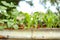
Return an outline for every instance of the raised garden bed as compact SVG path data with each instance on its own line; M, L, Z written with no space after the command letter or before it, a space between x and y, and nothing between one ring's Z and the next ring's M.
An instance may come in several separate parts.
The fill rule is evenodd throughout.
M43 28L36 30L37 29L30 30L32 29L28 30L4 30L0 31L1 38L7 38L7 39L11 38L15 38L20 39L18 38L23 39L60 39L60 28L56 29L58 28L51 28L53 29L49 28L44 28L42 29Z
M37 30L36 33L42 32L45 33L45 29L47 32L50 32L51 29L53 32L52 33L54 32L53 30L58 30L60 32L59 30L60 30L60 19L59 18L60 18L60 16L59 16L60 14L59 13L56 14L56 13L53 13L51 10L49 10L46 13L43 13L43 12L35 12L30 15L30 14L27 13L24 13L24 12L18 12L16 8L16 5L15 5L11 2L11 3L7 3L8 2L2 1L1 3L2 3L2 5L0 5L0 10L1 12L0 12L0 29L1 30L0 33L1 35L3 35L3 36L7 36L7 35L12 36L10 38L14 37L15 39L16 37L20 38L21 36L23 37L26 37L26 38L31 38L31 36L32 36L32 38L36 38L34 37L35 35L32 36L32 33L31 33L33 31L33 34L34 34L33 28L35 30L36 29ZM17 35L14 34L14 35L12 35L13 33L17 33ZM38 34L36 35L36 37L40 37L40 36L38 36ZM19 30L19 31L13 31L13 30ZM21 30L24 30L22 35L22 31ZM57 37L58 38L57 36L53 38L56 38ZM28 29L31 29L30 31ZM20 32L21 34L19 35ZM38 32L38 30L40 31ZM48 29L49 31L47 31ZM12 33L10 34L10 32ZM47 33L49 35L49 33ZM28 35L30 35L29 37ZM27 31L24 31L27 30ZM43 30L43 31L40 30ZM24 29L26 29L24 30ZM2 30L4 30L2 31ZM5 34L5 33L7 33ZM56 36L54 35L54 36ZM59 36L60 37L60 35ZM52 37L50 36L52 38ZM58 15L59 14L59 15ZM47 29L47 30L46 29ZM44 31L44 32L43 31ZM57 31L56 31L57 32ZM26 32L26 33L25 32ZM24 34L24 35L23 35ZM26 35L25 34L26 34ZM27 35L28 34L28 35ZM31 34L31 35L30 35ZM23 36L22 36L23 35Z

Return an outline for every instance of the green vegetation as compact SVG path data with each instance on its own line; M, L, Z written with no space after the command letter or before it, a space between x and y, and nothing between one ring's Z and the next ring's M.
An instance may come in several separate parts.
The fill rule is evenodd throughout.
M26 29L34 28L38 29L36 28L60 28L60 18L59 20L60 16L59 17L60 14L59 13L55 14L57 13L54 13L50 10L47 11L47 13L39 12L35 12L31 15L27 13L22 12L18 12L16 8L16 4L15 6L12 2L10 3L8 3L4 1L1 1L2 5L0 5L0 29L7 29L5 28L10 29L21 29L22 28L23 29L28 28ZM58 16L58 14L59 14L59 15Z

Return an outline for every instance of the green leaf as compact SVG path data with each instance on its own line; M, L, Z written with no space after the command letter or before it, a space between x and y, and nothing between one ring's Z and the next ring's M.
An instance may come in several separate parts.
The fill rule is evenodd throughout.
M8 28L12 27L14 23L11 21L9 21L7 22Z
M4 22L8 22L8 20L6 19L1 20Z
M11 6L9 7L16 7L13 2L11 2Z
M0 23L8 22L8 20L6 19L2 19L4 20L0 20Z
M10 6L10 4L5 1L1 1L2 4L6 6Z
M12 3L8 3L5 1L1 1L2 4L9 7L15 7L15 5L11 2Z
M0 5L0 11L6 10L7 8L3 6Z
M13 9L11 12L11 16L15 17L19 15L19 11L18 13L17 9Z
M31 15L30 15L27 13L25 13L25 22L24 20L25 23L28 27L29 29L31 26L31 21L32 23L31 19Z
M13 28L17 30L19 28L18 25L13 25Z
M8 13L4 11L6 10L2 11L1 10L1 14L5 15L6 16L10 16L7 14Z

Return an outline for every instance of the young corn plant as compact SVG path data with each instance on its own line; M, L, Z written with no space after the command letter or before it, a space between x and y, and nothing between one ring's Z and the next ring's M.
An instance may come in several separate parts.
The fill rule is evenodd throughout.
M45 25L46 27L46 25L43 20L45 13L41 12L39 14L39 18L38 22L40 25L42 29Z
M53 11L48 10L47 14L45 14L43 21L44 19L44 21L47 26L47 28L52 28L52 26L57 27L56 24L58 20L58 18L55 13L51 12Z
M28 29L31 28L31 23L32 23L31 19L31 15L30 15L27 13L25 13L25 16L24 23L27 27Z
M34 12L34 14L32 15L33 21L32 19L32 24L36 29L38 24L39 18L40 13L38 12Z

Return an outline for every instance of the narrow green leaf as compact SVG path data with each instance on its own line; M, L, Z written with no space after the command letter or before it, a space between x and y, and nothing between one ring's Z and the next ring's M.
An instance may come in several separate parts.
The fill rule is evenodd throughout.
M13 28L17 30L18 29L18 25L13 25Z

